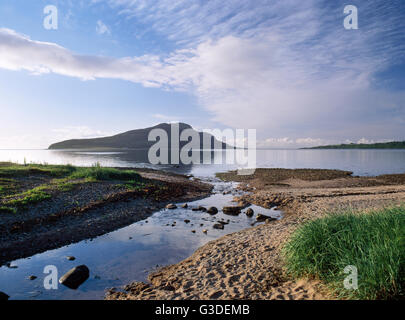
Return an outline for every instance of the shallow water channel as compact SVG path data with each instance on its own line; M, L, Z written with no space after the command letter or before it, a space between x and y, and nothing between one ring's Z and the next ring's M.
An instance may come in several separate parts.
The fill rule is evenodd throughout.
M222 206L236 205L231 201L237 193L235 189L236 184L221 182L215 179L207 181L214 185L214 193L208 197L200 200L188 203L188 209L162 210L155 213L147 219L99 237L35 255L31 257L14 261L8 266L0 267L0 290L8 294L13 299L103 299L106 289L113 287L119 288L133 281L145 281L149 272L161 266L177 263L191 255L198 248L210 241L231 233L250 227L255 222L255 218L249 218L243 213L238 216L231 216L223 214L221 210ZM43 283L47 274L43 273L45 266L52 265L57 267L59 278L70 269L83 263L90 268L90 278L76 290L71 290L59 284L57 290L46 290ZM273 209L266 209L252 205L255 214L260 213L279 219L283 216L281 212ZM211 217L208 213L190 210L198 206L210 207L215 206L221 211L216 215ZM222 219L229 222L222 231L213 229L213 225ZM77 260L69 261L66 256L74 256ZM36 276L35 281L27 278L32 275ZM208 230L207 234L203 233L204 229ZM184 220L191 220L187 224Z

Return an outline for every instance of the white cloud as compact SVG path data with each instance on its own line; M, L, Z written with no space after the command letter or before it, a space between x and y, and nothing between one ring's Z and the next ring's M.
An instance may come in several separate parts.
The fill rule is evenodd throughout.
M111 33L111 32L108 26L104 24L101 20L98 20L97 23L96 28L96 32L101 35L106 34L110 35Z

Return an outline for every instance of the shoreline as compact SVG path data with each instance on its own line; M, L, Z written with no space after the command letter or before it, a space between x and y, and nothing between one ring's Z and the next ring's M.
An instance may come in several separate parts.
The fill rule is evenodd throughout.
M199 181L193 181L185 176L167 172L149 169L125 168L137 172L148 184L144 189L136 190L128 190L109 182L95 182L79 185L69 192L57 192L52 195L52 199L32 205L21 213L11 214L1 213L4 221L0 221L0 266L15 260L29 257L50 250L56 249L70 244L97 237L124 227L136 222L147 218L157 211L162 209L171 202L190 201L201 199L212 193L212 186Z
M278 221L240 231L210 242L200 248L190 257L176 264L164 267L149 274L148 283L134 282L126 286L122 292L114 289L108 291L105 298L109 300L126 300L219 299L223 300L240 299L301 299L305 300L318 299L337 299L324 284L316 280L291 278L285 273L283 259L279 252L294 230L303 223L324 216L329 212L343 210L350 208L363 211L402 204L405 200L405 174L374 177L353 177L347 173L338 171L308 170L260 169L253 177L236 177L232 172L221 174L222 179L241 182L241 188L251 192L237 199L268 208L277 206L284 211L284 218Z

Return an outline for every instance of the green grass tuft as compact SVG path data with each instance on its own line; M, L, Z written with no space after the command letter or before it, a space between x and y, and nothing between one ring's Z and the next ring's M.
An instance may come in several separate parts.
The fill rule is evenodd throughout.
M13 207L20 207L18 208L24 207L30 204L34 204L51 198L51 195L43 191L43 187L39 187L30 190L26 192L16 195L15 196L20 198L16 199L10 200L4 203L5 205Z
M106 180L125 180L123 181L132 180L137 180L141 179L140 175L134 171L130 170L121 170L113 168L106 168L98 166L94 166L89 168L78 168L75 172L70 175L70 178L74 179L78 179L85 178L83 179Z
M0 206L0 214L4 213L9 214L15 214L17 213L17 209L12 207Z
M121 170L113 168L109 168L103 167L98 163L91 167L77 167L70 165L57 165L35 164L22 165L10 163L0 163L0 178L9 177L21 177L28 176L32 174L41 174L61 178L78 179L109 180L125 180L123 181L140 179L140 175L132 170Z
M404 294L405 274L405 206L385 209L368 213L358 214L351 212L332 215L306 223L297 230L283 249L283 254L286 261L287 272L296 277L303 277L318 278L327 284L342 298L365 299L383 299L396 298ZM358 270L358 290L349 290L344 288L343 281L349 275L344 273L344 268L349 265L354 265Z
M0 163L0 177L19 177L28 176L34 174L41 174L56 177L61 177L66 176L70 174L76 170L75 166L69 165L56 165L34 164L22 165L10 163Z

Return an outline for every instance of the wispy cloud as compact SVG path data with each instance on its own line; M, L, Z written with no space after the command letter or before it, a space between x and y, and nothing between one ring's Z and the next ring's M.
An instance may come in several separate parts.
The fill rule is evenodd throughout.
M111 33L111 32L108 26L104 24L101 20L98 20L96 26L96 32L101 35L107 34L110 35Z

